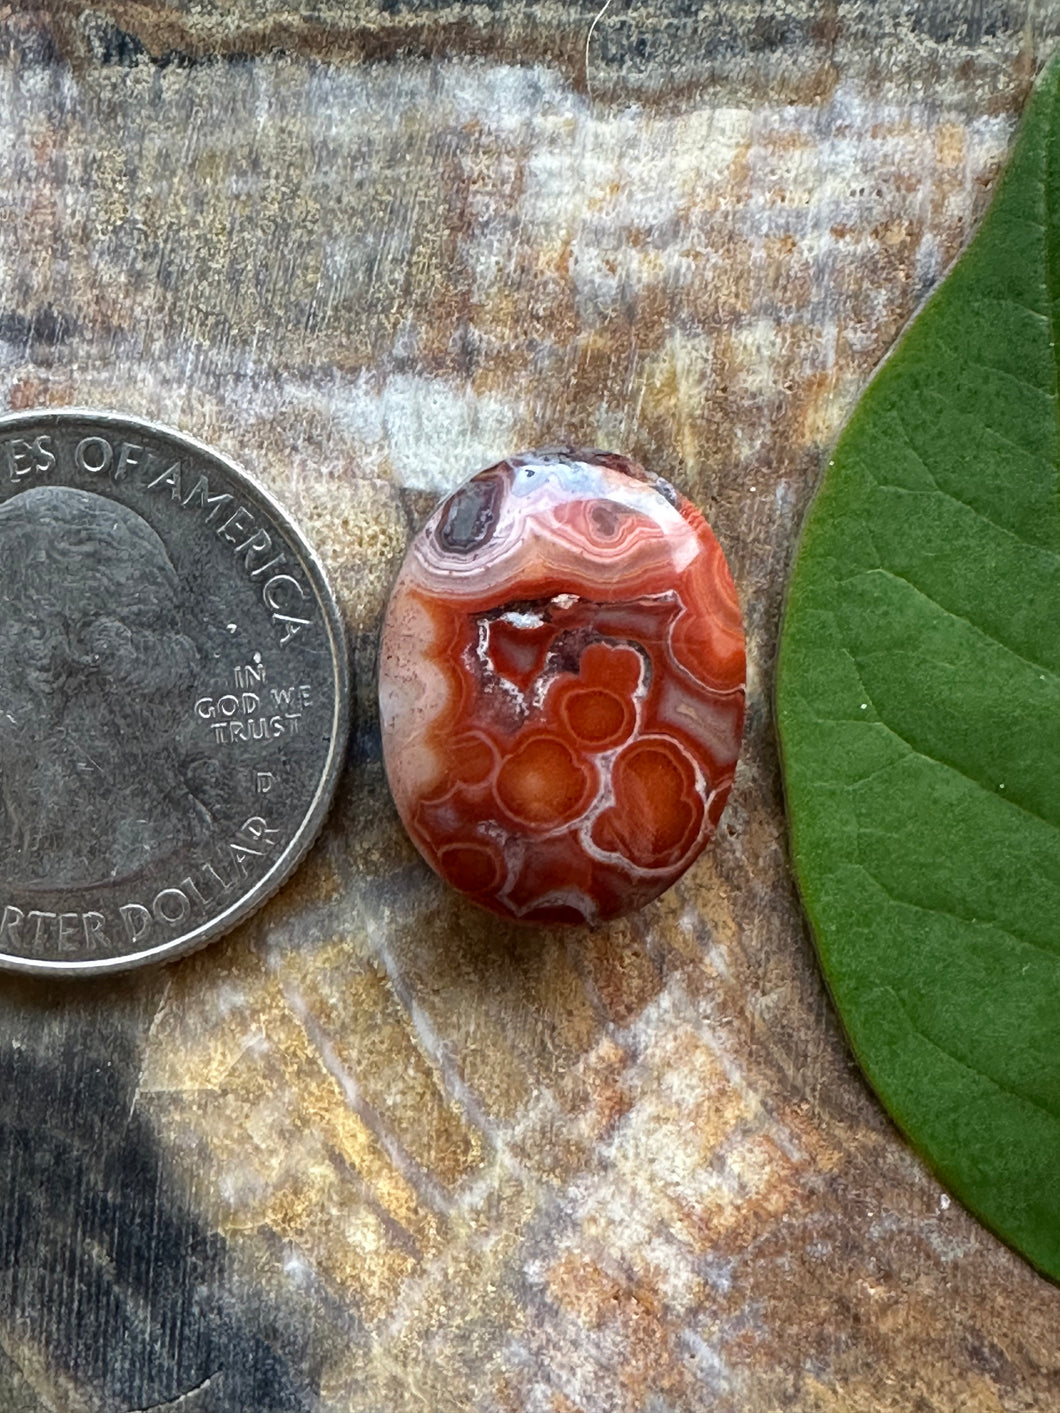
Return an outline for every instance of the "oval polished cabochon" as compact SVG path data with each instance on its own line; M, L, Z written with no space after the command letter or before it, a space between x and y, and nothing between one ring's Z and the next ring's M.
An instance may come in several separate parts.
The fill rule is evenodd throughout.
M723 552L699 511L673 488L622 456L594 451L550 451L517 455L474 476L440 504L409 549L389 602L381 641L380 702L385 764L399 814L421 853L446 881L501 916L528 922L595 922L627 914L661 894L694 862L716 828L732 784L744 716L745 648L739 605Z

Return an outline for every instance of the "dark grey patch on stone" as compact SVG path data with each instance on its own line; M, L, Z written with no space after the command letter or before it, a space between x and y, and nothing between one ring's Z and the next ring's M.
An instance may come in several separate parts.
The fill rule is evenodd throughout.
M453 493L443 508L440 522L435 533L440 547L447 554L467 554L487 543L492 536L498 509L506 489L506 480L498 473L484 473L477 476Z

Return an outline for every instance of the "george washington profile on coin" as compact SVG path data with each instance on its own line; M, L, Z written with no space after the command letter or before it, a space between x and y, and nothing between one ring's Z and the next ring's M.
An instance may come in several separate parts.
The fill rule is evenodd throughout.
M6 878L25 887L77 887L134 877L156 859L204 836L210 814L188 785L175 744L200 665L198 649L184 627L185 607L180 583L160 537L138 512L92 492L61 486L43 486L22 492L0 506L0 599L6 607L0 626L0 802L4 816L0 847Z

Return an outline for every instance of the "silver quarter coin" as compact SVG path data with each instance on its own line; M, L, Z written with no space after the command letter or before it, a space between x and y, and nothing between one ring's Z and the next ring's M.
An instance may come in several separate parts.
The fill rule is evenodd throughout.
M0 418L0 966L36 973L100 973L174 957L221 935L263 902L294 870L323 820L343 758L349 709L347 653L340 616L317 558L270 496L234 464L189 437L137 419L87 410L40 410Z

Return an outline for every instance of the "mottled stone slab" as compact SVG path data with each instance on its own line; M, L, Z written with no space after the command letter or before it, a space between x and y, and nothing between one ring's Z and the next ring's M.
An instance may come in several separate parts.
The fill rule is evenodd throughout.
M171 422L247 464L301 521L334 575L352 637L358 693L350 762L331 823L296 879L233 938L167 970L72 988L0 983L0 1407L16 1410L291 1410L733 1410L1018 1410L1057 1402L1059 1295L947 1198L888 1124L854 1069L821 983L789 879L770 713L771 672L786 570L822 456L870 373L982 213L1035 68L1060 30L1060 14L1024 3L879 3L523 5L500 3L152 4L103 0L93 9L18 6L0 14L0 373L7 405L96 403ZM383 780L373 694L377 633L390 582L410 537L440 494L510 451L561 442L622 448L705 510L733 568L749 629L749 713L743 762L715 845L672 891L637 917L596 930L527 932L478 912L432 877L401 830Z

